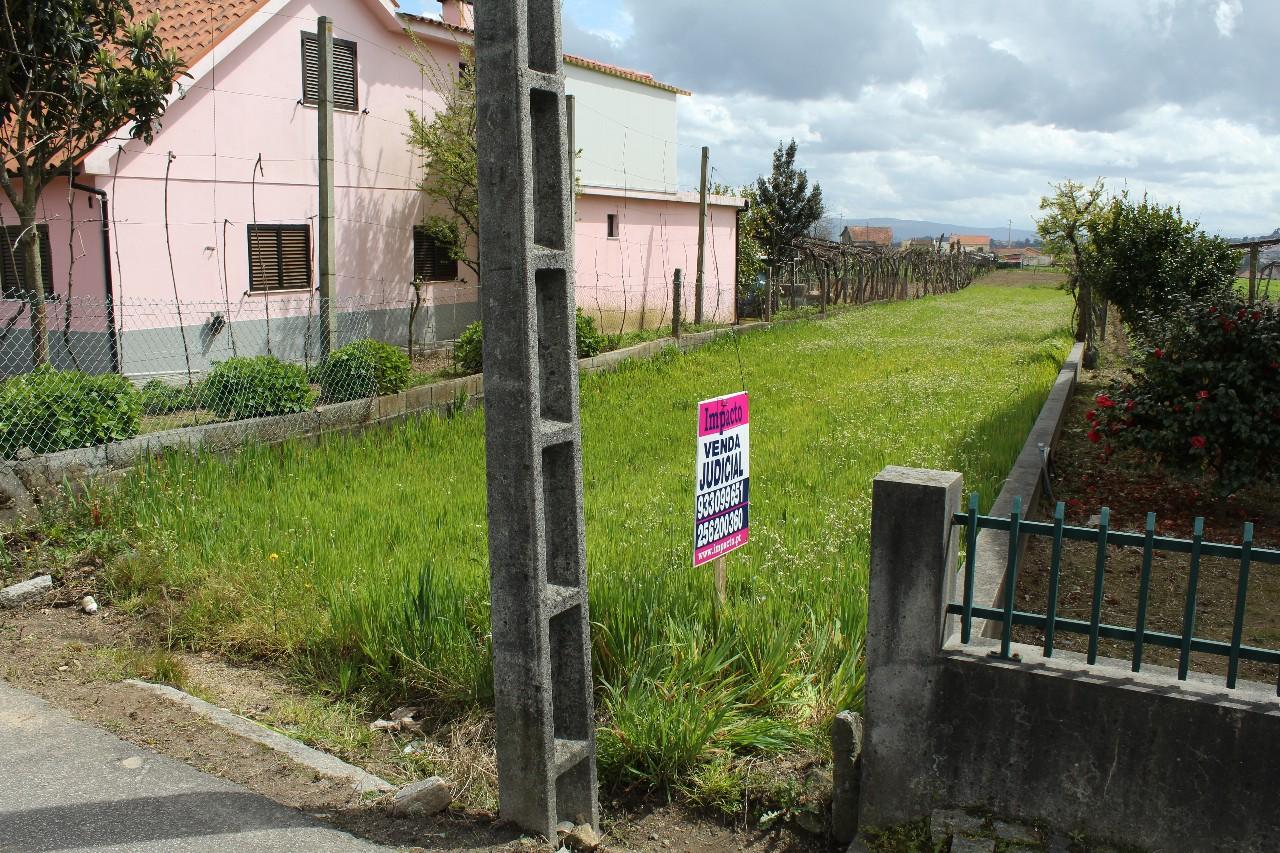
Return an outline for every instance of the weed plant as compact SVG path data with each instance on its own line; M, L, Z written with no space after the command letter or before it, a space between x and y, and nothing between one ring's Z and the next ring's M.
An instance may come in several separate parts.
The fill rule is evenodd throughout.
M833 712L861 704L871 482L887 464L958 470L990 503L1022 445L1068 349L1069 298L1057 291L975 286L959 294L850 311L828 320L724 338L687 355L674 352L582 379L585 503L602 778L611 782L667 785L707 776L735 755L777 753L822 739ZM372 711L421 699L465 713L491 701L483 412L475 411L306 444L248 449L230 460L174 455L149 465L96 499L106 523L136 543L128 558L112 563L110 579L117 593L164 609L176 644L284 665L319 693L362 698ZM716 606L710 568L691 568L695 403L745 387L753 394L751 543L729 558L728 605Z

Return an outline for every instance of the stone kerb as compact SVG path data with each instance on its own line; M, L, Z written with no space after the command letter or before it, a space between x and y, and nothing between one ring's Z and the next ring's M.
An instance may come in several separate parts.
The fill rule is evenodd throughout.
M360 428L373 423L391 423L419 414L450 411L462 401L468 409L482 404L484 389L483 373L423 385L392 395L317 406L314 410L288 415L221 422L144 434L133 438L93 447L76 449L0 462L0 524L31 517L39 503L68 487L75 489L101 476L125 470L168 451L231 453L248 443L273 444L292 438L305 438ZM660 338L579 361L581 372L610 371L626 360L650 358L678 342L671 338ZM681 349L692 349L723 335L771 328L769 323L759 323L723 328L686 336L680 342Z
M1015 497L1022 498L1023 518L1034 518L1043 492L1045 464L1044 448L1052 452L1064 426L1066 413L1078 379L1085 344L1077 342L1070 351L1009 475L989 511L989 515L1007 517L1012 511ZM977 539L975 568L974 601L980 606L1003 607L1004 580L1008 555L1008 533L996 530L981 530ZM975 620L976 633L989 637L997 636L998 626L985 620ZM1025 550L1025 538L1019 547Z

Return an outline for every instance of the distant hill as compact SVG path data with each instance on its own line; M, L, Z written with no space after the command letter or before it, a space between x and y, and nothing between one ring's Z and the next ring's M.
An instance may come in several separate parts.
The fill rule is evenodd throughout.
M1010 236L1008 226L988 227L950 224L938 222L889 218L851 218L839 221L838 232L848 225L869 225L873 227L889 227L893 229L895 243L904 240L930 237L935 239L944 233L949 236L954 234L985 235L989 236L994 240L1005 241ZM1033 230L1014 228L1011 235L1014 241L1035 239L1037 235Z

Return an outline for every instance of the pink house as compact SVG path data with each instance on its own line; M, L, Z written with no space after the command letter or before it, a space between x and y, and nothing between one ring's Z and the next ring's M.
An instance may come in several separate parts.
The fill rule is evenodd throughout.
M42 200L52 358L57 366L124 373L139 378L200 371L231 355L270 353L292 360L313 361L317 355L316 244L318 188L314 34L319 16L332 17L335 31L335 177L338 343L368 336L407 344L415 279L424 282L412 335L419 345L450 340L478 316L478 284L466 266L451 263L417 226L428 212L419 188L424 165L406 143L409 110L430 116L443 102L414 58L426 51L437 68L455 69L472 34L470 3L443 0L441 19L399 13L390 0L136 0L139 13L160 12L163 33L190 66L151 145L129 140L123 133L82 157L75 178L52 185ZM697 249L698 198L677 185L676 99L690 94L642 73L566 56L567 90L575 96L579 191L576 213L577 302L609 332L670 322L672 272L685 270L685 316L691 316ZM724 323L734 319L737 197L710 199L704 306L708 317ZM0 248L0 373L16 373L30 365L27 315L8 250ZM0 200L0 226L12 246L18 217L6 201Z

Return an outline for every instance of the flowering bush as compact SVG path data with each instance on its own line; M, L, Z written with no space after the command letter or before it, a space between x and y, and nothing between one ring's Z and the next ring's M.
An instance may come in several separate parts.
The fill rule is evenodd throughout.
M1280 468L1275 448L1280 447L1280 310L1270 303L1250 304L1233 293L1174 300L1163 312L1146 314L1145 337L1135 341L1143 354L1138 370L1095 399L1096 407L1088 411L1089 439L1101 446L1108 457L1116 446L1133 447L1150 453L1166 466L1190 473L1208 473L1214 476L1216 489L1224 494L1272 477Z

